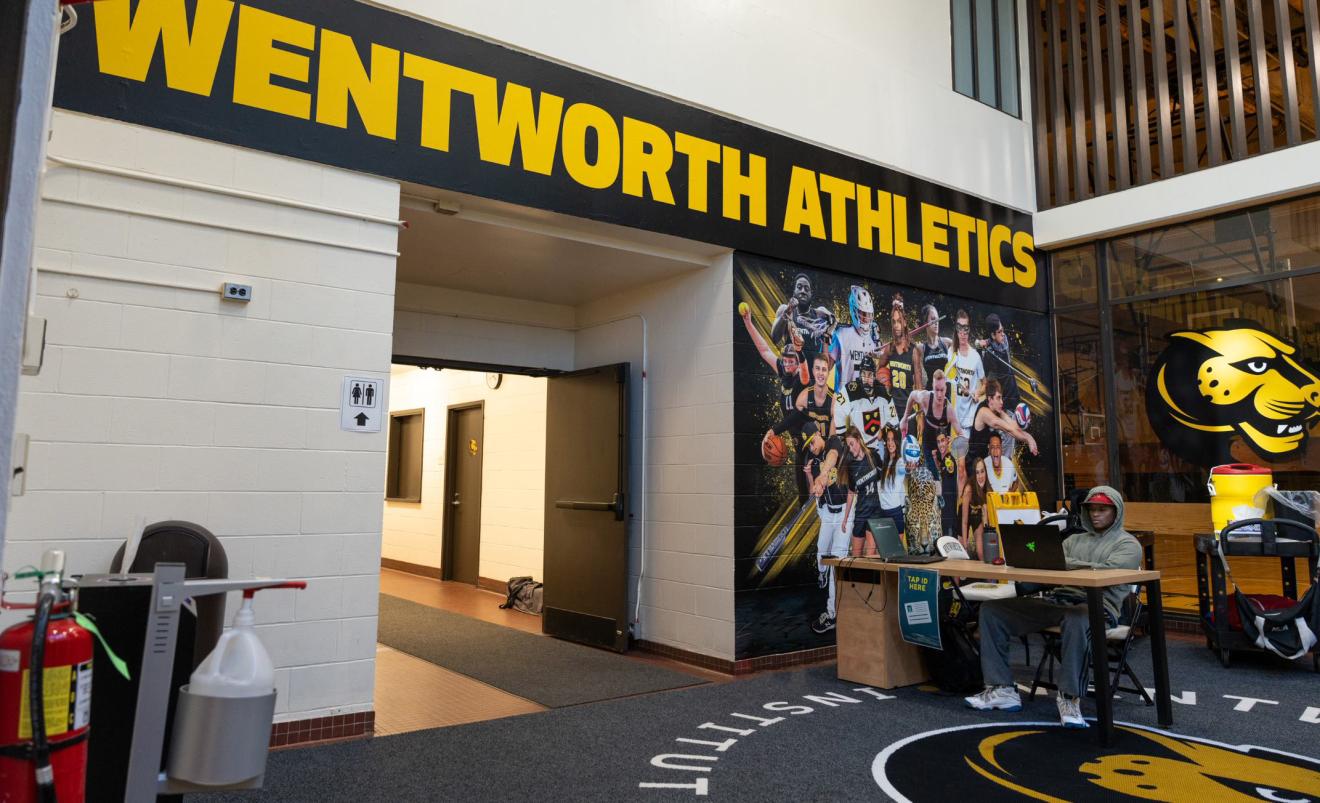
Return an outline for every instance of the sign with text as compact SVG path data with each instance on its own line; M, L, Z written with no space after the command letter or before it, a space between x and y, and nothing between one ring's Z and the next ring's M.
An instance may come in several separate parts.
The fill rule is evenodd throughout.
M905 568L899 570L898 598L900 630L904 640L915 645L936 649L943 649L939 625L939 572L931 570Z
M1047 299L1029 215L908 175L355 0L101 0L84 11L85 19L61 43L55 103L63 108L445 189L679 236L909 285L1044 311Z

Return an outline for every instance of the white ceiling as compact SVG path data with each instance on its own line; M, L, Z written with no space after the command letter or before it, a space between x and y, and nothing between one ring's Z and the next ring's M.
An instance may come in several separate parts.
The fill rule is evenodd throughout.
M404 183L401 217L410 224L399 236L398 281L574 306L703 267L727 249L673 237L632 229ZM432 210L433 200L458 213L447 216Z

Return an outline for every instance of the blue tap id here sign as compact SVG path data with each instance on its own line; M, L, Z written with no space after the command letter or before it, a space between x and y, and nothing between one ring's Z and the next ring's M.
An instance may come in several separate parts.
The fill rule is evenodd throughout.
M942 650L942 644L939 623L939 573L933 570L901 568L899 572L899 593L898 597L900 630L904 640L915 645Z

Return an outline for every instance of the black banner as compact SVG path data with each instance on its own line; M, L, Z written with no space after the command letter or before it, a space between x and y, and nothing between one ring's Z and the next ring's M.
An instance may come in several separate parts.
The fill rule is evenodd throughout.
M104 0L84 7L83 20L61 43L55 102L58 107L435 187L693 239L875 278L1035 310L1046 308L1045 282L1035 254L1029 215L925 181L392 12L349 0Z

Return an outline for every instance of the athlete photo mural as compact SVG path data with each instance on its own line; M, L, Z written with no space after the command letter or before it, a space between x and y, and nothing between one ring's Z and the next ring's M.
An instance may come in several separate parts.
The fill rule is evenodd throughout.
M735 256L734 294L736 489L735 523L737 656L762 655L833 644L838 591L823 557L871 554L892 545L890 531L877 535L871 522L892 520L901 548L912 553L933 552L935 539L946 534L960 540L972 555L981 554L988 492L1035 491L1044 505L1057 498L1048 318L1040 314L873 281L740 253Z

